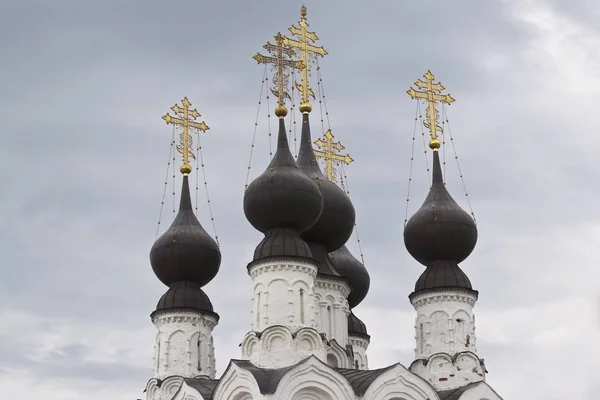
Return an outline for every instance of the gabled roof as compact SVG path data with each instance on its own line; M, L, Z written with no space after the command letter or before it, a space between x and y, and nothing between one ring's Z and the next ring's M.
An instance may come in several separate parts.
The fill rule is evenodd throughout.
M395 364L384 368L373 370L365 370L351 369L335 368L335 370L346 378L352 387L355 393L359 396L363 396L375 379L387 371L395 367L398 364Z
M211 399L213 393L219 381L207 378L186 378L184 380L187 385L197 390L204 399L207 400Z

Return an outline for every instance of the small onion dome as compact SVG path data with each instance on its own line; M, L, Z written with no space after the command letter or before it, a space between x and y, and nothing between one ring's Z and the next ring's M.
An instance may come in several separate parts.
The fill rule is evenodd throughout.
M433 261L430 264L416 282L415 287L415 292L431 289L447 287L454 287L468 289L473 289L470 281L466 274L462 271L456 263L445 261Z
M334 268L341 276L347 280L351 288L351 292L347 299L349 304L350 308L356 307L367 295L370 285L370 277L366 268L359 260L354 257L345 245L339 249L329 254L331 260Z
M303 114L303 120L301 142L298 157L298 164L301 170L318 185L324 201L323 210L319 219L310 229L301 235L304 240L309 243L314 242L324 244L329 252L336 250L343 246L350 237L354 228L355 218L355 210L348 196L333 182L328 180L323 174L317 162L313 151L308 114Z
M154 244L150 252L150 259L153 271L162 283L168 286L180 281L191 281L203 286L213 279L219 269L221 261L221 254L217 244L204 229L194 214L192 208L187 174L183 179L179 211L174 221L168 229Z
M279 121L279 129L277 150L266 171L252 182L245 191L244 200L244 211L247 219L256 229L264 233L272 229L283 228L290 228L300 233L310 228L317 220L323 208L323 198L316 185L301 172L290 152L285 129L284 121L281 117Z
M303 241L295 230L288 228L283 228L279 229L271 229L266 233L264 238L255 249L253 261L269 257L288 257L312 259L312 254L308 245Z
M368 340L370 339L370 335L368 334L366 326L363 321L362 321L351 311L347 318L348 324L348 335L351 336L366 338Z
M161 297L156 307L156 311L177 310L186 309L199 311L215 315L218 320L218 315L214 311L211 301L196 282L186 281L181 281L172 284L168 291Z
M407 250L417 261L428 266L434 261L444 260L458 264L468 257L473 250L477 240L477 230L474 221L469 214L462 210L447 191L443 182L438 151L433 151L433 169L432 186L426 199L422 206L410 219L406 225L404 232L404 239Z
M312 254L312 258L316 263L318 270L318 274L321 275L343 279L343 278L334 267L328 251L324 244L317 243L313 242L308 244Z

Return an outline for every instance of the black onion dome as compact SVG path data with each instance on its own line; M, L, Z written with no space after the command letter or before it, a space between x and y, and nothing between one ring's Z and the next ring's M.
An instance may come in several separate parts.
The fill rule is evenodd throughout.
M318 270L318 274L336 278L343 278L336 270L334 267L328 251L325 245L318 243L313 242L308 244L311 251L312 258L316 263Z
M432 262L443 260L454 264L458 264L468 257L473 250L477 240L477 230L474 221L468 213L461 209L448 192L443 182L438 151L433 151L433 169L432 186L426 199L422 206L410 219L406 225L404 232L404 239L407 250L416 260L427 266Z
M256 248L254 254L253 261L269 257L284 257L305 258L312 259L312 254L310 248L300 237L297 232L292 229L286 228L274 229L268 231L263 239Z
M150 259L153 271L156 275L165 285L170 286L177 281L191 281L203 286L213 279L219 269L221 261L221 254L217 244L204 229L194 214L192 208L189 187L188 176L184 176L183 180L179 212L169 229L154 243L150 252Z
M348 324L348 332L349 336L354 336L370 338L370 336L367 331L366 325L351 311L347 318Z
M415 287L415 292L423 291L423 290L446 287L458 287L468 289L473 289L470 281L466 274L455 264L444 261L433 261L430 264L416 282Z
M160 311L178 309L189 309L214 314L213 306L208 296L204 293L199 284L189 281L181 281L173 284L165 294L160 299L156 307L156 311Z
M298 157L298 164L301 170L310 178L316 182L323 197L323 210L319 219L312 227L301 235L304 240L309 243L314 242L324 244L329 252L336 250L343 246L350 237L354 228L355 218L355 210L349 198L335 183L328 180L323 174L317 162L313 151L308 114L303 114L303 120L301 142Z
M370 285L370 277L366 268L359 260L354 257L345 245L339 249L329 254L331 260L334 268L340 275L347 280L352 290L347 298L350 308L356 307L367 295Z
M315 184L302 173L290 152L285 129L284 120L280 118L277 150L271 162L265 172L257 178L248 186L244 196L244 211L247 219L256 229L264 233L272 229L287 228L302 232L310 228L317 220L323 208L323 197Z

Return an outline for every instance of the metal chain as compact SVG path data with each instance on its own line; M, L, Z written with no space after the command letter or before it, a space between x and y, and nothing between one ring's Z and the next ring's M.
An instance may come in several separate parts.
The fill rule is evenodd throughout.
M198 141L197 152L200 160L200 164L202 168L202 172L206 196L209 212L211 222L217 246L220 246L213 213L209 193L206 176L204 158L203 160L203 155L201 141L201 134L196 130ZM197 167L197 176L199 175ZM198 190L198 186L196 186L196 190Z
M445 121L447 126L454 155L456 161L460 176L463 188L467 201L469 208L471 214L475 224L477 224L477 222L470 200L463 175L462 170L460 166L459 159L455 148L455 144L454 139L451 132L450 125L447 115L446 108L442 102L442 117Z
M405 216L404 223L405 228L408 220L408 215L410 196L412 180L412 176L414 161L414 155L417 129L418 117L420 111L419 107L419 103L418 101L415 110L415 119L413 133L411 151L410 163L407 193L406 200Z
M259 117L262 98L264 88L267 77L267 67L265 64L265 68L262 81L261 82L261 87L256 116L254 127L252 142L250 152L246 181L244 186L245 190L248 186L249 177L251 168L251 166L255 144L256 135L258 126L258 119Z
M168 183L169 170L171 166L171 160L174 146L175 142L174 138L175 134L175 126L173 126L172 137L171 136L170 146L166 171L165 176L163 193L161 197L161 202L158 220L157 227L155 235L155 242L158 237L164 206L166 194Z

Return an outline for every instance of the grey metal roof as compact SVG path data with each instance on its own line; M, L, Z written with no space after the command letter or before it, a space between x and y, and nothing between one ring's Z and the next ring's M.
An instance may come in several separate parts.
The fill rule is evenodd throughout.
M207 378L201 377L203 378L188 378L184 379L186 384L191 387L197 390L205 400L210 400L215 389L219 381Z
M334 369L346 378L352 387L355 393L359 396L363 396L375 379L390 369L394 368L398 364L395 364L384 368L373 370L346 369L338 368Z

